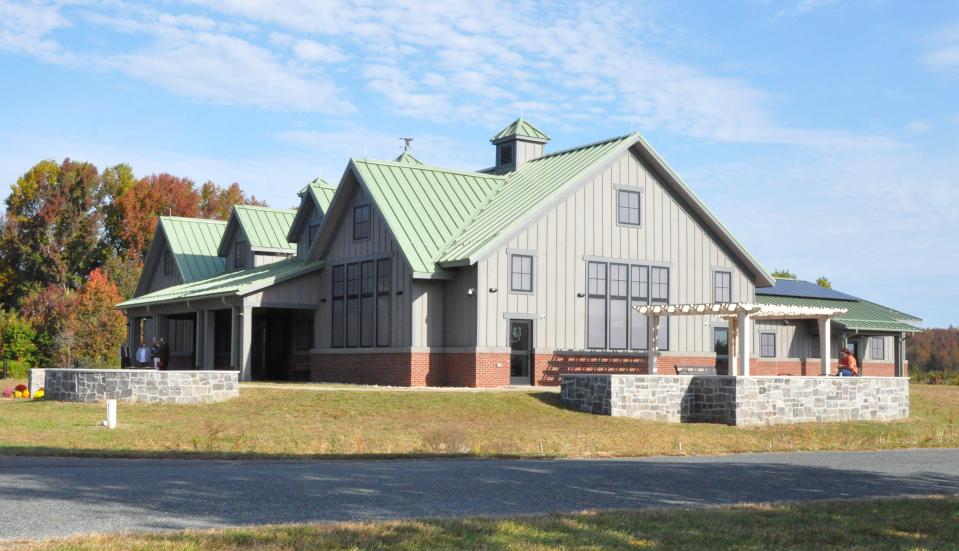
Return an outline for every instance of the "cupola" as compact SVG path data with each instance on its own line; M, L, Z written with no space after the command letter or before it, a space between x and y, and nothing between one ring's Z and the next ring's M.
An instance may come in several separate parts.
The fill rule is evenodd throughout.
M521 116L490 139L491 143L496 147L495 171L500 173L518 170L527 162L543 156L545 145L550 139L547 135L522 118Z

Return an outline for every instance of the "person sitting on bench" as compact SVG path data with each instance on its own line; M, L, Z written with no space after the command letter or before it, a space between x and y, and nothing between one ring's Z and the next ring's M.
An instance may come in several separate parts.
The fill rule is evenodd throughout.
M840 359L839 357L837 376L846 376L851 377L858 376L858 368L856 359L849 349L844 347L840 351Z

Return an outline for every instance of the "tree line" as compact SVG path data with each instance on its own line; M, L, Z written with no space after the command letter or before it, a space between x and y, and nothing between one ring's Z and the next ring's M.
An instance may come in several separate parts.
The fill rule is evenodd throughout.
M951 326L944 329L940 328L928 329L911 337L907 344L907 354L910 364L910 370L914 372L937 373L944 375L959 375L959 328Z
M14 182L5 201L6 211L0 221L0 357L33 366L104 365L115 363L125 332L125 318L113 305L132 296L160 215L166 215L226 220L234 204L266 205L252 196L247 196L236 182L223 188L210 181L198 185L192 180L165 173L137 177L129 164L119 164L100 170L91 163L67 159L60 163L47 159L36 164Z

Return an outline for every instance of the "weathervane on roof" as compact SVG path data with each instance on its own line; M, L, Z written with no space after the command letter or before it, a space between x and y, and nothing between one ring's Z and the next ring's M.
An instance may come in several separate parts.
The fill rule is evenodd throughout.
M398 139L403 140L404 144L402 147L404 152L408 152L411 149L412 145L411 145L414 138L410 137L402 137Z

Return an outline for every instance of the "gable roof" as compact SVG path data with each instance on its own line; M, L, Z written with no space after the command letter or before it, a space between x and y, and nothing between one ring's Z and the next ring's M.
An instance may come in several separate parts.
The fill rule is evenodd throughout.
M837 291L820 287L814 283L800 280L776 279L773 287L756 290L756 301L760 304L768 304L806 306L821 306L847 309L846 313L836 316L833 321L850 330L885 332L921 332L921 319L887 307Z
M242 296L247 295L320 268L325 264L321 261L307 262L294 258L291 258L249 269L224 273L201 280L170 287L119 303L115 306L121 309L189 300L225 296Z
M296 209L282 209L245 205L234 205L228 224L218 248L218 254L225 257L228 253L228 244L238 227L242 228L252 250L287 253L294 253L296 249L295 243L291 243L286 239L296 213Z
M530 141L545 143L550 140L549 136L541 131L524 119L520 117L508 125L489 140L493 144L515 137L519 137L524 138Z
M164 235L184 282L193 282L223 272L225 268L225 259L217 255L217 249L227 225L226 221L166 216L161 216L158 225Z
M405 151L393 160L395 161L393 162L414 164L422 165L424 164L418 159L407 151Z
M337 188L328 184L324 179L318 177L298 192L301 199L301 203L291 223L286 236L287 241L293 243L298 240L303 229L303 224L312 217L313 209L318 209L323 217L327 213ZM310 198L310 206L304 202L306 197Z
M440 268L473 264L538 216L558 198L631 148L681 200L685 202L719 241L744 265L759 287L773 285L772 278L638 133L636 133L550 154L530 161L515 171L501 175L479 172L459 171L405 163L351 159L346 172L353 172L379 208L415 273L434 273Z

